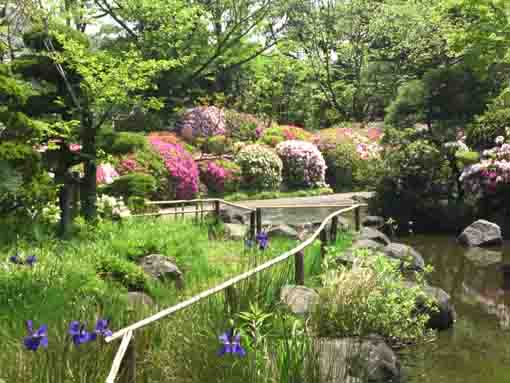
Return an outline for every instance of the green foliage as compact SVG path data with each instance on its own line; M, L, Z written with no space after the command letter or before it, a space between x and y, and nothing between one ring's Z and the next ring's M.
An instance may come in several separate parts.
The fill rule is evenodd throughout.
M46 40L50 40L50 44L55 50L60 51L64 50L64 45L59 37L63 35L67 39L75 40L85 47L89 47L89 41L87 35L63 24L57 23L53 23L46 28L46 26L42 24L33 26L31 29L23 34L23 39L25 46L35 51L47 51Z
M480 155L478 152L470 151L457 151L455 154L455 158L458 160L462 167L470 165L477 163L480 159Z
M231 151L231 142L227 136L221 135L218 135L207 138L205 142L202 146L202 150L208 153L220 155L227 153Z
M110 153L115 154L120 154L133 153L136 151L144 149L148 146L147 142L146 137L140 134L127 132L119 132L115 137L111 144L108 148Z
M426 326L429 316L416 311L416 303L425 297L419 286L410 288L405 282L397 264L384 256L373 256L369 251L356 253L356 257L363 257L360 266L350 270L342 267L337 270L329 270L323 278L324 288L320 290L320 300L312 317L312 322L319 336L335 338L354 336L365 336L375 333L396 341L415 341L423 339L426 334Z
M104 192L115 196L122 197L126 200L133 196L145 198L149 199L157 191L157 184L156 180L153 176L145 174L133 173L118 177L112 184L104 186Z
M252 142L256 141L257 137L256 129L263 126L261 121L256 118L255 116L245 113L238 112L232 109L230 109L225 112L225 120L227 133L234 141Z
M389 106L386 111L385 123L391 126L402 128L409 128L414 126L418 122L422 122L425 117L425 93L426 95L425 84L420 80L413 80L399 87L397 96L393 102Z

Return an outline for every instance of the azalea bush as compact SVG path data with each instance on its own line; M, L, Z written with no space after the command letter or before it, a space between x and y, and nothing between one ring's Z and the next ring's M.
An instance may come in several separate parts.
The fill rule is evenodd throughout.
M283 165L281 160L275 152L270 148L257 144L245 146L236 157L236 163L240 166L242 177L242 185L248 188L258 190L275 190L280 187L282 180L282 171Z
M96 178L97 184L110 184L114 182L119 176L118 172L116 170L112 164L106 163L104 164L100 164L97 168Z
M188 140L200 137L211 137L217 135L224 135L226 131L225 116L225 112L220 108L213 106L204 106L200 107L196 107L186 111L183 115L178 125L182 135Z
M308 142L295 140L291 140L280 143L276 148L277 153L281 159L283 164L283 179L289 186L321 187L325 186L325 181L326 163L321 153L315 145Z
M311 141L314 139L313 134L299 127L291 125L274 125L262 131L259 140L260 142L270 146L275 147L284 141L290 140Z
M238 190L240 186L241 176L241 169L235 162L226 160L218 160L214 161L209 161L200 167L200 177L210 192L221 194L227 192L234 192Z
M226 134L236 141L253 142L260 138L264 129L264 125L263 122L253 115L232 110L226 110Z
M163 159L172 181L173 191L176 199L192 199L199 191L199 172L198 167L191 154L184 149L180 144L172 144L166 143L154 137L150 137L150 143Z

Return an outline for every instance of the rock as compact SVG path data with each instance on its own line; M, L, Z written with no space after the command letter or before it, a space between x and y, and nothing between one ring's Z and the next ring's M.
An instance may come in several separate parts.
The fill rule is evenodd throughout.
M249 224L250 219L249 217L249 213L245 213L243 214L231 208L222 208L220 211L220 219L225 223Z
M391 243L385 247L382 251L389 257L403 261L406 261L410 263L410 269L420 271L424 269L425 263L422 256L414 249L410 246L404 244L396 243Z
M295 229L288 225L284 224L280 224L280 225L270 228L267 232L270 238L274 236L285 237L293 239L299 239L299 234Z
M470 247L479 246L484 246L501 245L503 241L501 230L498 225L488 221L484 220L478 220L466 228L461 234L458 238L459 243Z
M443 330L451 328L456 319L456 311L449 295L443 289L436 287L427 285L422 287L422 290L428 299L435 301L435 309L432 309L425 306L425 302L423 298L418 300L417 305L418 310L422 312L426 312L429 314L430 318L427 324L427 327L432 329ZM418 286L417 284L412 282L405 282L407 286L412 287Z
M401 381L401 375L400 364L396 355L393 351L380 337L374 336L375 337L359 338L319 339L314 343L315 352L317 355L321 383L367 382L391 382L395 383Z
M287 285L282 287L280 294L280 300L285 304L286 304L291 312L298 315L308 315L312 310L313 306L317 303L319 299L319 295L315 290L302 286Z
M503 255L501 251L496 251L478 247L471 247L464 253L465 257L478 266L486 267L493 264L501 263L503 260Z
M247 235L249 230L248 226L246 226L241 224L229 223L225 223L224 226L225 234L228 239L235 240L241 240L245 239Z
M128 292L127 296L128 304L131 306L152 306L155 304L154 303L151 297L146 294L142 292L132 291L134 292Z
M182 273L175 263L174 259L158 254L154 254L145 256L141 259L139 263L145 273L150 275L154 278L163 281L165 281L169 279L175 281L176 287L179 288L183 288L184 283Z
M382 250L385 246L380 243L373 240L367 239L358 239L360 240L356 240L352 245L352 250L359 249L369 249L371 250L378 251Z
M387 245L391 243L390 239L383 233L380 231L376 229L368 227L363 227L358 237L358 239L367 239L375 241L380 243L384 245Z
M362 225L366 227L373 227L377 229L381 229L385 224L385 221L383 217L379 216L366 216L362 221Z

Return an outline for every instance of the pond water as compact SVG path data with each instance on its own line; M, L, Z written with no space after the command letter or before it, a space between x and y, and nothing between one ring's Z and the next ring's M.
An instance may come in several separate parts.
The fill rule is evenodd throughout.
M457 322L453 329L440 332L435 341L406 349L401 352L402 363L409 383L510 383L510 242L505 243L503 248L482 253L482 250L469 250L458 245L454 237L440 236L414 236L403 241L415 247L423 256L427 264L433 265L435 270L429 277L430 284L443 288L452 297L457 313Z

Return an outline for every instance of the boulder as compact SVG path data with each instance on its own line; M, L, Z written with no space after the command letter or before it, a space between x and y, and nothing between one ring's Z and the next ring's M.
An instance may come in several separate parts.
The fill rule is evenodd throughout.
M225 223L249 224L250 219L249 217L249 213L239 213L241 212L228 207L226 208L222 208L220 211L220 219Z
M155 305L151 297L146 294L142 292L132 291L133 292L128 292L127 297L128 304L135 307L140 306L151 306Z
M368 382L391 382L395 383L401 381L401 373L399 360L394 352L384 341L381 337L375 336L364 338L317 339L314 343L315 352L317 356L318 365L321 383Z
M249 229L249 227L242 224L229 223L225 223L224 226L225 234L226 238L230 239L231 240L241 240L245 239L248 233Z
M295 229L288 225L284 224L280 224L280 225L273 227L270 228L267 232L270 238L275 236L291 238L292 239L299 239L299 234Z
M383 233L380 231L376 229L368 227L363 227L358 237L358 239L366 239L375 241L380 243L384 245L387 245L391 243L390 239Z
M503 260L503 255L502 251L498 251L477 247L472 247L465 251L464 255L467 259L473 263L478 266L485 267L495 264L501 263Z
M428 285L426 285L421 288L427 298L435 302L435 304L433 308L426 307L424 298L420 299L416 302L418 311L429 313L430 318L427 324L428 328L440 330L451 328L456 320L456 311L449 295L443 289ZM406 285L410 287L414 287L418 284L411 282L406 282Z
M408 262L410 265L406 268L409 269L416 270L420 271L424 269L425 265L423 258L415 249L410 246L404 244L396 243L391 243L382 250L384 254L392 258Z
M459 243L469 247L482 246L486 246L501 245L503 241L502 235L500 227L496 224L485 220L478 220L469 226L462 232L458 238Z
M312 310L314 305L318 303L319 297L318 293L314 290L303 286L287 285L282 287L280 294L280 298L281 302L285 304L293 314L302 315L307 316Z
M369 249L374 251L378 251L382 250L385 246L380 243L373 240L367 239L358 239L360 240L356 240L352 245L352 250L359 249Z
M385 221L383 217L379 216L365 216L362 221L362 225L366 227L372 227L377 229L381 229L385 224Z
M157 254L151 254L153 255L148 255L141 258L139 263L145 273L153 277L162 281L173 280L177 288L183 288L184 282L182 273L175 263L175 259L170 258L163 255Z

